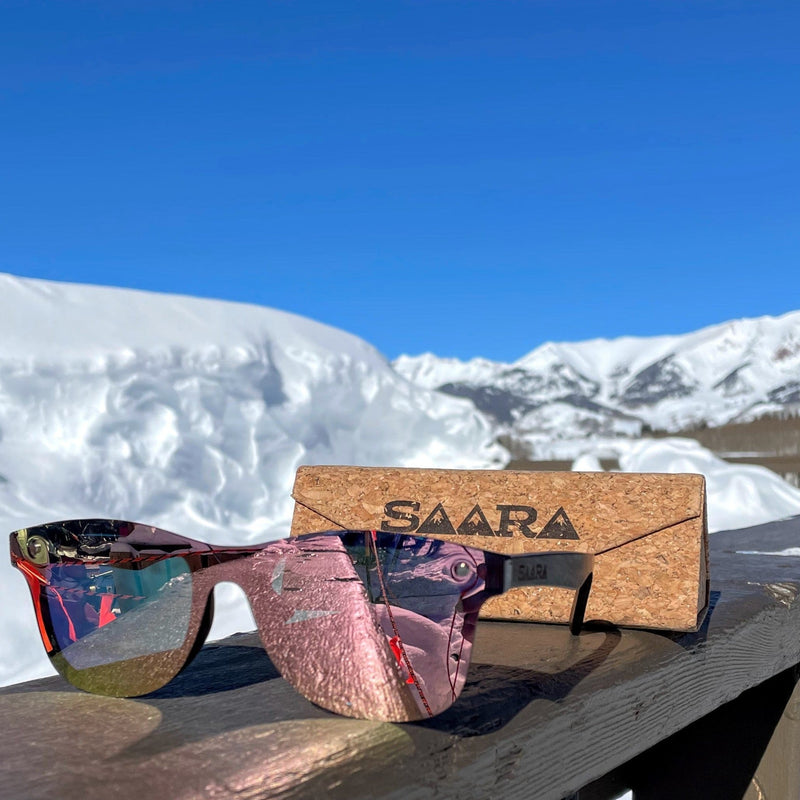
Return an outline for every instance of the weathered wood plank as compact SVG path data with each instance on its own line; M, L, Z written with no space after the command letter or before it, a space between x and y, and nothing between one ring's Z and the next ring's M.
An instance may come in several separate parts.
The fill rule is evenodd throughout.
M791 668L754 687L641 754L599 780L580 790L577 800L608 800L621 794L623 789L632 789L636 800L785 800L800 797L800 750L798 746L798 725L794 717L800 690L797 668Z
M631 759L754 686L800 662L800 559L740 554L740 550L777 550L800 545L800 518L747 530L715 534L711 538L712 610L697 634L667 635L635 630L591 630L574 639L560 626L481 622L468 683L459 702L446 713L426 723L397 725L346 720L316 708L295 693L277 674L253 635L241 635L206 647L191 667L167 688L144 699L124 700L92 696L74 691L56 677L0 690L0 798L107 798L139 800L143 797L300 798L304 797L412 799L435 796L446 798L561 798Z

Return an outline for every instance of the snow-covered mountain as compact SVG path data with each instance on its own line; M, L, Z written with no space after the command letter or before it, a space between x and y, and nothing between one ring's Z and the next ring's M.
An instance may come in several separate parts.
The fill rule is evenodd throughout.
M430 353L415 357L403 356L393 362L396 370L418 385L473 400L476 406L494 418L507 436L532 457L545 458L573 457L586 448L587 436L612 453L615 439L638 435L644 427L673 432L703 423L712 426L738 421L748 421L770 413L800 411L800 311L781 316L739 320L720 324L687 335L640 338L600 339L577 343L546 343L513 363L498 363L478 358L467 361L438 358Z

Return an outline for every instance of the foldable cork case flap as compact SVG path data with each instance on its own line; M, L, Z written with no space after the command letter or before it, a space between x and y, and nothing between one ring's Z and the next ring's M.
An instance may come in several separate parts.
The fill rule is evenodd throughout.
M296 503L291 535L326 529L373 529L437 537L498 552L529 552L545 550L572 550L596 553L595 579L586 618L633 626L681 630L694 630L707 601L707 580L705 483L702 475L445 470L320 466L298 468L293 494ZM518 589L487 602L482 615L502 619L561 622L568 620L572 597L563 589Z

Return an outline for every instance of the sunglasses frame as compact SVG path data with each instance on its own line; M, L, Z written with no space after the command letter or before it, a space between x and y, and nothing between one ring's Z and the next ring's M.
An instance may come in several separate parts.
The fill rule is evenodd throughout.
M281 674L304 696L331 711L360 718L408 721L436 714L418 688L424 712L406 698L396 699L389 689L374 688L362 703L337 699L335 690L321 696L314 677L295 663L307 656L313 661L314 638L298 639L299 654L289 658L273 650L295 646L282 632L279 643L273 630L294 621L282 607L283 563L302 549L305 557L330 550L341 552L346 538L363 539L365 549L374 548L383 599L395 626L378 558L378 542L413 540L415 546L433 542L454 545L437 538L369 531L333 530L246 546L214 546L147 525L108 519L58 521L16 531L10 535L11 564L20 570L28 583L43 644L56 670L72 684L88 691L116 696L137 696L155 691L168 683L189 664L203 646L213 620L213 589L218 583L231 582L240 586L248 597L264 646ZM77 669L63 656L52 620L49 601L43 602L48 586L47 567L63 564L83 565L101 563L123 569L142 570L176 556L184 560L191 578L191 603L181 646L162 653L156 652L115 664ZM471 646L479 609L486 600L517 587L562 587L575 591L569 626L574 635L582 626L592 580L593 554L561 551L505 555L469 546L453 545L483 556L472 585L460 595L463 619L459 635ZM77 552L81 536L106 536L113 541L102 544L108 553L106 562L92 561L92 552L79 559ZM347 685L353 681L346 664L352 654L342 649L334 677ZM414 683L414 670L398 635L399 647L389 643L401 667L404 661L412 677L405 683ZM451 683L453 703L465 682L469 659L464 669ZM352 660L373 658L354 638ZM65 539L62 554L54 553L54 538ZM366 593L360 582L354 592ZM349 610L358 595L350 595ZM76 543L73 557L71 539Z

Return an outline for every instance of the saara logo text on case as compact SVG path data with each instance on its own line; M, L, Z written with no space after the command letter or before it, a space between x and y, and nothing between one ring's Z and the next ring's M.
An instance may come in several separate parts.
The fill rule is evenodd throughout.
M476 504L458 525L454 525L444 505L440 502L423 519L420 513L421 503L411 500L393 500L385 503L381 530L385 532L402 533L416 533L422 535L467 535L512 537L515 533L530 538L576 540L580 538L564 509L560 507L539 532L531 528L537 517L537 511L533 506L513 504L497 504L494 508L499 514L496 528L492 526L480 505Z

